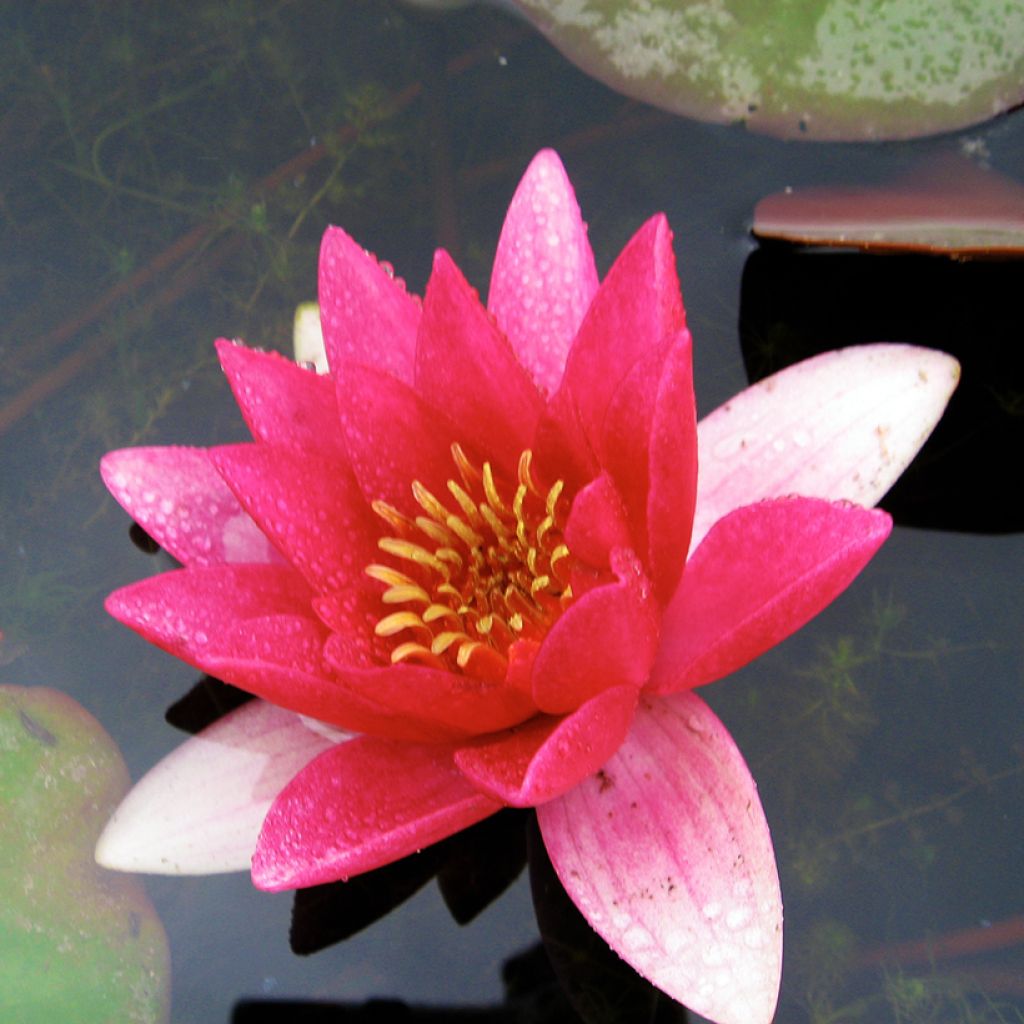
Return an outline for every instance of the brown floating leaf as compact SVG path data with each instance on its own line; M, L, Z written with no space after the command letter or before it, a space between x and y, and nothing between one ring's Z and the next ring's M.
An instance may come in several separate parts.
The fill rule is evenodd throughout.
M944 253L961 257L1024 255L1024 185L986 170L965 159L950 158L920 170L898 182L882 187L814 187L789 189L761 200L755 208L753 230L758 237L815 245L886 251L923 251Z

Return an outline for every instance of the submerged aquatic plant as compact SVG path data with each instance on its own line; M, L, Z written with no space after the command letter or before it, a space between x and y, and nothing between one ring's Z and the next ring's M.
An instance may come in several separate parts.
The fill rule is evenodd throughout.
M772 844L753 780L723 724L692 690L732 672L800 627L845 588L889 534L889 516L869 508L897 477L932 428L956 382L956 363L942 354L901 346L874 346L821 356L746 391L696 427L690 345L666 219L656 215L637 232L600 284L575 197L558 157L544 151L532 162L510 206L496 254L487 311L445 252L438 251L423 303L339 229L328 230L321 253L320 304L330 375L319 376L277 356L221 341L219 356L256 443L210 449L128 449L105 457L103 479L132 516L186 566L112 593L108 610L149 640L205 671L261 696L186 744L144 779L114 817L97 850L102 863L131 870L208 871L251 867L255 885L275 891L343 879L404 857L508 806L536 806L544 842L562 884L593 926L626 961L668 994L716 1021L755 1024L773 1017L781 967L781 901Z

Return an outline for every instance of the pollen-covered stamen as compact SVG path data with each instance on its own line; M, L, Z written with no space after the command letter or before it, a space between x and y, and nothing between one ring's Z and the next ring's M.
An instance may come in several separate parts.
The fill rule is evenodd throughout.
M478 470L457 443L451 449L459 479L446 482L451 501L446 504L418 481L412 482L412 495L421 513L409 517L383 501L372 504L392 535L382 537L377 545L401 565L370 564L366 574L386 586L381 599L392 610L381 618L374 630L379 637L398 640L391 652L392 662L410 661L489 678L503 678L509 646L518 639L540 639L572 598L569 582L570 554L562 535L569 507L561 480L544 491L534 477L532 452L525 450L519 458L515 481L508 487L487 461Z

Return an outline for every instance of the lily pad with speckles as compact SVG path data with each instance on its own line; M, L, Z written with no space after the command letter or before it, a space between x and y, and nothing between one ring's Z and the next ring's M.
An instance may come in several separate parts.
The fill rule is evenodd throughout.
M93 849L99 832L128 787L129 777L117 748L96 720L71 698L53 689L0 686L0 1005L0 1020L26 1022L59 1021L63 1024L154 1024L168 1019L169 953L162 926L138 879L109 872L93 863Z
M841 140L910 138L975 124L1024 101L1024 0L644 0L517 0L512 4L576 64L614 89L672 111L712 122L744 122L753 130L788 137Z

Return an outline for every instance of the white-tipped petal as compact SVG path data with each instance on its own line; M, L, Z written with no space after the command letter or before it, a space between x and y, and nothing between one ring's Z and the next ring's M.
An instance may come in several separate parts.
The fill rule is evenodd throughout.
M698 497L691 547L692 551L714 523L735 508L767 498L791 495L849 501L866 506L875 505L909 464L938 421L959 379L960 365L947 354L910 345L876 344L830 352L794 365L746 389L698 423Z
M301 716L261 701L253 700L187 740L150 770L125 797L98 840L95 856L99 865L116 870L164 874L204 874L249 870L259 831L272 801L294 775L314 757L338 741L311 727Z
M598 773L566 794L537 808L538 821L551 861L565 889L592 926L625 961L665 993L718 1024L770 1024L778 996L782 957L782 904L771 839L753 779L725 727L701 699L687 691L664 698L642 698L628 740Z
M293 349L295 361L301 365L313 365L317 373L324 374L328 372L328 364L323 333L321 324L319 304L315 302L305 302L297 305L293 326Z

